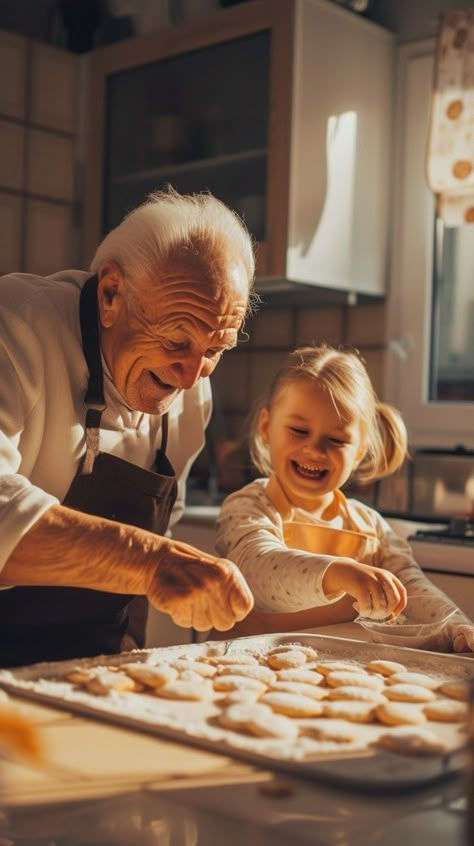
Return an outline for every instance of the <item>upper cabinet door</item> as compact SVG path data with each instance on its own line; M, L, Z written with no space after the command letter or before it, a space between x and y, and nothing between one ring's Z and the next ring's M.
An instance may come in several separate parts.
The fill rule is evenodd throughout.
M392 38L387 32L321 0L257 0L221 10L210 16L95 51L91 56L88 157L86 184L85 262L90 261L99 240L150 193L171 184L180 192L210 191L241 214L257 243L257 288L270 288L284 280L379 294L384 289L387 236Z
M30 120L33 124L46 128L74 134L77 128L79 70L79 58L74 54L37 42L32 42L31 68Z
M0 31L0 115L7 117L22 119L25 117L26 105L27 48L27 40L21 36L4 31Z

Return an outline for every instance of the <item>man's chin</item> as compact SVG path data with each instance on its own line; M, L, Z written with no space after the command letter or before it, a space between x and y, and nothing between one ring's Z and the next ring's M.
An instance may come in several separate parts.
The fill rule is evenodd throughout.
M176 390L171 393L159 399L150 400L150 401L146 403L147 407L143 409L146 412L151 414L162 415L167 413L173 403L179 395L179 390Z

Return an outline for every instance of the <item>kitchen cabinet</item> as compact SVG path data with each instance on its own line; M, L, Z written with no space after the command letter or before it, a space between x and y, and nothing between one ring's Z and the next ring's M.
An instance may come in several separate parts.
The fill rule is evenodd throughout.
M16 119L24 119L26 108L27 47L27 40L21 36L4 31L0 31L0 113Z
M0 273L19 271L46 274L76 265L74 226L79 216L72 213L76 202L76 169L79 103L80 61L75 54L0 30L0 146L2 153L0 164Z
M183 24L93 51L90 57L89 137L85 205L85 262L89 262L101 237L149 193L171 183L180 193L209 189L242 215L257 242L257 289L284 290L295 282L354 293L383 294L385 282L390 162L393 37L386 30L322 0L253 0Z

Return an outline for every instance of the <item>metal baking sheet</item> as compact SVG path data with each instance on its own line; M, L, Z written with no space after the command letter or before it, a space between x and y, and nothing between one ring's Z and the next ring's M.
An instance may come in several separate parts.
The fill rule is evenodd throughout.
M470 658L381 645L331 636L293 633L255 636L231 640L140 650L118 655L39 664L10 670L0 670L0 687L18 695L179 742L184 742L215 752L237 757L265 768L345 787L376 792L397 792L427 785L457 773L466 765L460 724L424 723L446 743L449 750L446 754L429 757L419 757L383 752L370 744L377 735L391 728L377 724L357 724L361 736L357 742L345 745L299 738L295 741L250 737L223 728L215 719L219 711L218 694L209 702L193 702L162 699L151 694L112 692L105 696L96 696L63 680L67 673L76 667L116 666L131 661L168 661L183 655L191 658L206 654L210 648L228 657L243 650L261 653L276 645L298 643L316 648L319 660L341 660L364 664L376 658L398 661L410 669L424 672L439 678L468 680L474 670L474 662Z

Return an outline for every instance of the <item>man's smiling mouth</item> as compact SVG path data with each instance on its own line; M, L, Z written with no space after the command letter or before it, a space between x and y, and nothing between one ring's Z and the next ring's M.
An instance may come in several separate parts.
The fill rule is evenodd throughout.
M149 370L148 372L152 378L155 383L161 388L168 391L176 391L177 387L172 385L168 383L163 382L153 371Z

